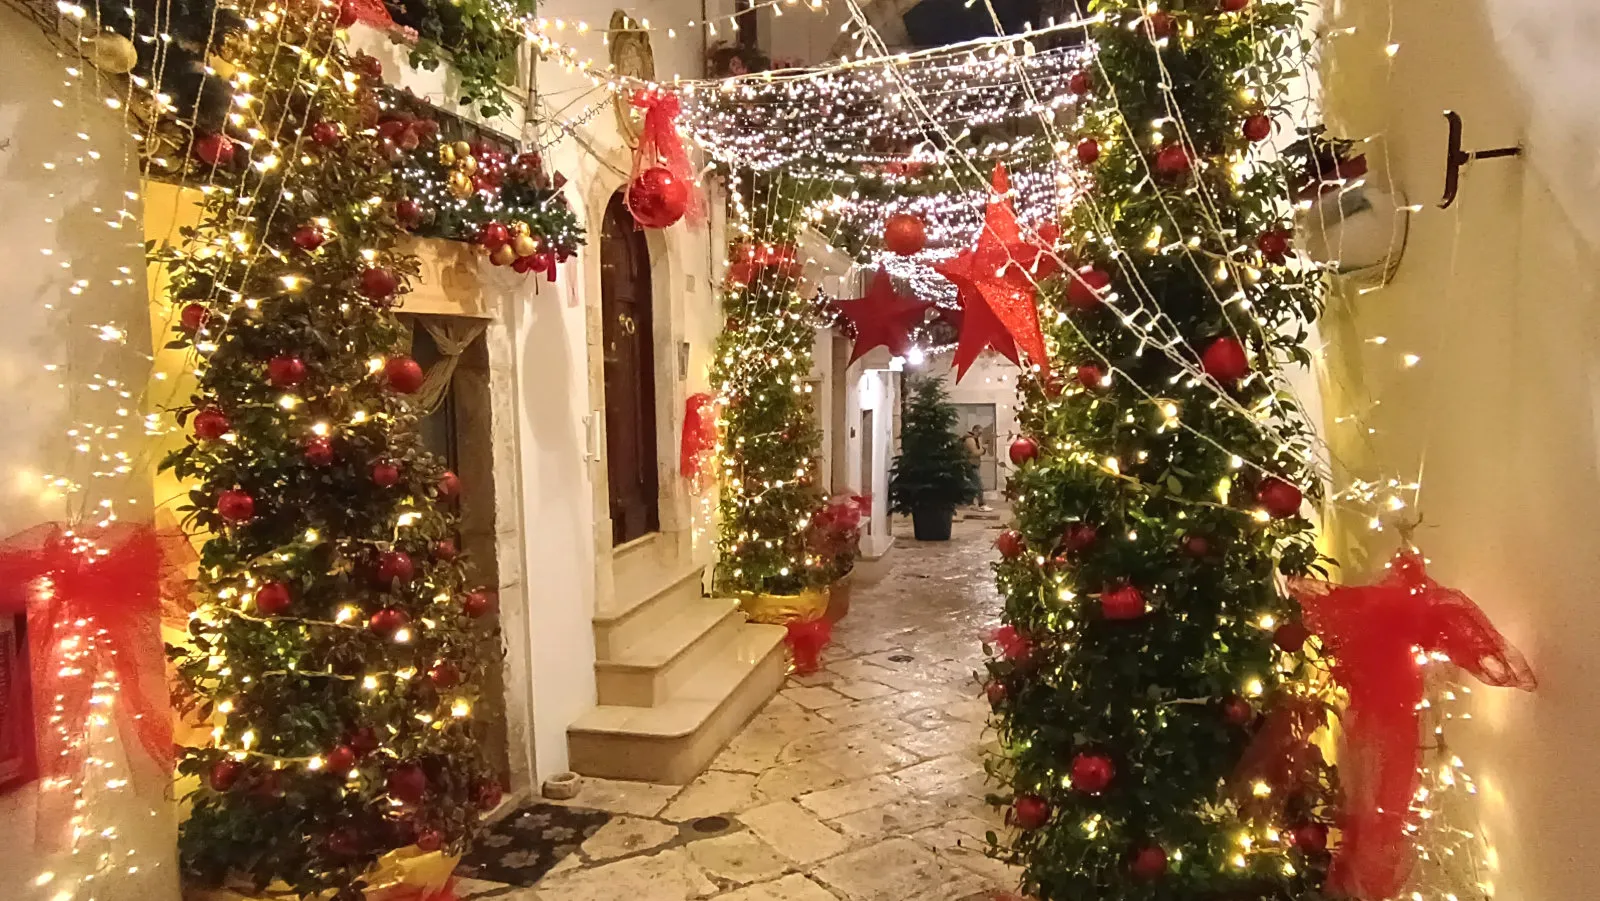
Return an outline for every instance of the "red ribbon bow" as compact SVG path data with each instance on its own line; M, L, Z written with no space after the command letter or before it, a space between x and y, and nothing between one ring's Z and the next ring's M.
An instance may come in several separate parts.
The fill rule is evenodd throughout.
M77 779L83 774L93 710L110 710L123 737L134 736L153 760L170 772L174 757L160 633L161 551L155 531L149 526L121 525L98 535L93 542L77 537L55 524L43 524L12 537L0 545L0 615L27 615L38 776ZM47 793L38 813L40 842L64 841L64 827L71 813L69 792ZM107 687L119 686L106 708Z
M1396 555L1385 578L1376 585L1352 587L1299 579L1290 588L1304 611L1306 623L1334 657L1333 678L1346 689L1350 701L1344 713L1340 773L1344 796L1338 822L1344 836L1332 863L1327 886L1331 891L1370 901L1392 897L1402 889L1414 862L1412 844L1405 835L1411 804L1419 788L1421 756L1419 707L1424 697L1423 663L1440 653L1487 685L1533 690L1537 680L1521 655L1497 632L1482 611L1467 597L1428 578L1421 553L1408 547Z
M657 91L639 90L632 97L632 105L644 111L644 120L634 158L631 180L636 180L645 170L655 166L662 166L684 185L689 186L690 195L684 218L691 224L699 224L705 220L706 212L702 196L695 188L694 172L683 143L677 132L676 119L681 111L681 102L676 94Z

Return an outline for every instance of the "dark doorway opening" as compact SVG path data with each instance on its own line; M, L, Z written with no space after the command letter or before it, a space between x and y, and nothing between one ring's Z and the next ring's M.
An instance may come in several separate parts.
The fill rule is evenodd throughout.
M659 530L659 478L657 462L653 320L650 261L646 237L624 205L623 191L614 194L605 213L600 246L607 470L614 545L621 545Z

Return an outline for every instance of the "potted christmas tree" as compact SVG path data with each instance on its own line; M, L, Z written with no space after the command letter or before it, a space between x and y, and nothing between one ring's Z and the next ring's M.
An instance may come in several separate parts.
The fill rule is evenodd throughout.
M895 512L912 515L915 539L926 541L942 541L950 538L954 509L959 504L973 502L981 496L975 466L955 429L957 416L940 379L929 377L913 382L913 392L902 418L901 451L891 471L890 500Z

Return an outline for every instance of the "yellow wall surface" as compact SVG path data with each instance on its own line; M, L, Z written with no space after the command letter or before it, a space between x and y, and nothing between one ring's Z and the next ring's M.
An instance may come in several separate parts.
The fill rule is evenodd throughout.
M1408 250L1391 287L1373 293L1337 293L1320 328L1327 343L1327 432L1344 476L1421 478L1419 544L1429 554L1435 578L1468 592L1530 660L1542 684L1535 695L1485 689L1474 692L1473 720L1452 727L1456 745L1482 788L1477 811L1493 851L1489 876L1501 900L1550 901L1600 897L1593 754L1600 739L1596 652L1600 647L1600 565L1594 521L1600 506L1600 332L1600 254L1584 239L1583 211L1595 208L1596 150L1574 154L1576 137L1594 134L1600 4L1590 0L1545 0L1520 4L1474 0L1346 0L1334 6L1333 28L1355 26L1355 33L1332 40L1323 68L1332 130L1350 136L1383 135L1373 152L1375 184L1393 184L1425 209L1413 217ZM1446 141L1445 108L1463 115L1469 149L1526 142L1526 158L1480 162L1466 173L1456 206L1440 211ZM1363 521L1334 517L1334 545L1351 580L1364 579L1394 549L1394 532L1370 533ZM1422 358L1407 368L1406 352Z

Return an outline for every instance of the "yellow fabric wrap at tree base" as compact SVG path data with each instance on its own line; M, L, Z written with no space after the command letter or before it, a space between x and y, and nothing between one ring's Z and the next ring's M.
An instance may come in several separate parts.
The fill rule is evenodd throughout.
M826 614L829 602L829 590L825 587L807 589L798 594L748 594L740 596L741 607L751 622L780 625L795 621L808 621L821 618Z
M461 857L440 851L424 852L414 846L393 850L380 858L365 877L369 887L366 891L367 901L454 901L456 895L450 890L453 874ZM185 893L185 901L309 901L327 901L335 895L332 891L300 898L286 884L276 883L260 893L247 893L232 889L191 889Z

